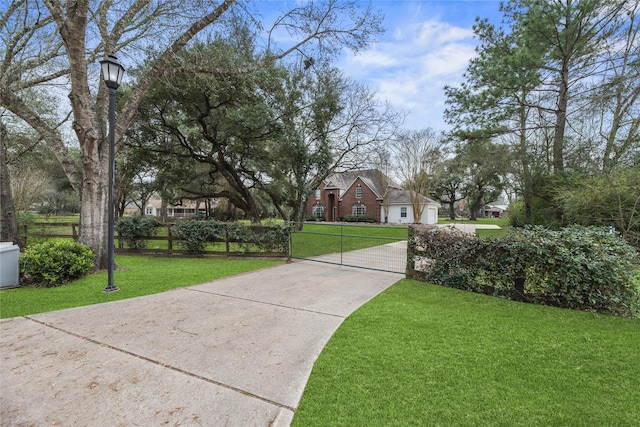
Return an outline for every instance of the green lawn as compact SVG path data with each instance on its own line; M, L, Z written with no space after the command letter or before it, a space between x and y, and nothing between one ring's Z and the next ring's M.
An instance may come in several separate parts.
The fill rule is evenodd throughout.
M502 228L498 229L476 229L476 236L480 238L494 237L498 237L505 234L510 226L509 219L507 218L478 218L477 220L471 221L467 219L458 219L454 221L446 218L439 218L438 223L441 224L485 224L496 225Z
M390 243L407 238L408 232L407 226L356 225L327 223L305 223L302 231L293 233L291 237L292 257L303 258L333 253L351 251Z
M201 258L170 258L156 257L150 258L134 256L116 256L116 264L125 271L114 271L114 284L121 289L117 292L106 294L101 291L107 286L107 271L89 275L81 279L59 287L49 288L25 287L0 291L0 318L13 317L94 304L163 292L175 288L197 284L223 277L280 264L284 261L272 260Z
M423 426L640 426L640 319L626 319L514 302L403 279L355 312L336 332L317 361L293 422L293 426ZM282 261L191 258L150 258L118 255L116 263L126 271L115 271L115 284L122 290L108 295L100 291L106 286L107 274L103 272L57 288L23 288L0 291L0 318L25 315L146 295L204 282L225 276L276 265ZM404 232L401 227L377 230L381 238ZM359 226L349 226L348 233L366 232ZM320 239L315 244L323 247L326 243ZM316 230L314 225L304 229Z
M460 218L453 221L447 218L439 218L438 221L439 224L453 224L457 223L476 224L490 224L497 225L501 227L506 227L510 225L508 218L479 218L472 221L467 218Z
M640 426L640 319L627 319L515 302L408 280L402 280L362 307L346 320L333 336L315 364L305 392L293 421L294 426L611 426Z

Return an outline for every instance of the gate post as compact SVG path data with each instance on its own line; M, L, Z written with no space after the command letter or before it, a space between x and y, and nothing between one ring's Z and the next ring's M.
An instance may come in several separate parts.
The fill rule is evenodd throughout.
M343 248L343 238L344 234L343 229L344 225L342 223L340 226L340 265L343 265L343 255L344 251Z

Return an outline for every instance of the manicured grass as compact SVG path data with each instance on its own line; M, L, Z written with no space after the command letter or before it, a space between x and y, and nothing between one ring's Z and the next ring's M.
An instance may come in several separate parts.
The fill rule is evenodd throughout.
M447 218L439 218L438 221L439 224L454 224L458 223L458 224L462 223L469 224L490 224L497 225L501 227L508 227L510 224L508 218L479 218L472 221L467 218L460 218L453 221Z
M303 258L331 253L351 251L390 243L407 238L407 226L353 225L326 223L304 224L302 231L292 233L291 239L292 257Z
M119 300L162 292L172 289L201 283L223 277L281 264L283 261L276 260L191 258L173 258L125 256L116 256L116 264L125 271L114 271L114 283L120 290L114 293L105 294L101 291L107 286L107 272L102 272L89 275L77 281L54 288L45 288L25 287L0 291L0 318L12 317Z
M331 339L316 363L293 422L294 426L624 426L640 425L640 319L627 319L515 302L408 280L402 280L362 307L346 320Z
M467 219L458 219L454 221L446 218L439 218L438 223L441 224L485 224L496 225L502 228L498 229L476 229L476 236L480 238L503 236L511 226L508 218L478 218L477 220L471 221Z

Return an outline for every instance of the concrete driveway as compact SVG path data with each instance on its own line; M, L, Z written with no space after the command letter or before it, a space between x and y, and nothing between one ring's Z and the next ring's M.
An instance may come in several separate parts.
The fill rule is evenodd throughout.
M438 224L439 227L447 227L454 228L469 234L475 234L477 229L501 229L501 227L497 225L491 224L484 224L466 223L462 223L450 224Z
M2 426L154 426L158 425L209 426L289 426L315 361L332 334L350 313L403 277L398 274L305 261L301 261L150 296L0 321L0 418Z

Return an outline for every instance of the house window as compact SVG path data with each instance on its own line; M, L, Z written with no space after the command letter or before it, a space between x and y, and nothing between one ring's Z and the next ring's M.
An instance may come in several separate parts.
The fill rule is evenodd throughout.
M146 207L145 211L145 215L152 215L153 211L153 208L151 207Z
M317 200L321 198L321 191L320 189L316 189L315 192L315 197Z
M362 188L361 186L357 186L356 189L356 198L362 198Z
M406 218L407 216L407 208L408 207L404 206L400 208L400 217L402 218Z
M352 215L366 215L366 205L360 204L354 204L352 207Z
M324 215L324 206L320 205L321 204L317 204L312 206L312 215L316 217L323 217Z

